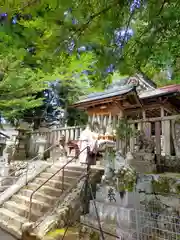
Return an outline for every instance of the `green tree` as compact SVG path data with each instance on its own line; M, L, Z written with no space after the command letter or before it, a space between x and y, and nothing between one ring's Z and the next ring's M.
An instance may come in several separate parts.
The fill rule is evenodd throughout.
M38 47L34 47L34 52L32 46L37 44L40 37L37 32L36 34L35 43L26 32L25 27L20 24L13 25L7 21L3 21L0 27L0 49L1 47L0 57L0 111L2 115L11 119L16 117L20 118L25 110L27 111L42 105L43 96L37 98L37 94L48 88L47 82L60 78L64 83L69 78L75 82L78 75L78 79L82 79L82 69L88 69L89 65L92 61L93 57L92 53L86 53L81 56L81 60L77 58L75 54L70 57L64 52L60 55L58 55L53 58L52 54L48 56L48 51L44 52L45 45L41 45L42 50L38 50ZM26 24L26 20L24 20L24 25Z
M176 0L169 1L163 0L158 1L150 0L146 2L142 1L139 6L134 7L136 1L98 0L76 1L64 0L60 1L56 0L51 1L47 0L42 1L30 0L24 3L20 0L14 0L12 1L1 1L0 6L2 13L7 13L7 18L1 18L0 35L0 48L1 46L0 61L1 80L0 87L1 91L0 110L5 115L12 115L19 114L26 109L38 106L42 103L42 99L36 99L33 95L47 87L46 82L55 79L60 79L65 82L69 79L76 82L81 85L85 76L81 73L85 69L89 69L92 73L89 79L89 83L90 90L103 88L110 81L109 77L105 78L102 73L112 62L122 74L132 74L138 71L144 71L151 77L169 64L173 67L174 73L173 77L179 80L179 62L180 44L179 40L180 2ZM93 46L92 53L82 55L78 59L76 49L83 45L89 45ZM127 41L126 36L129 28L131 28L135 34ZM120 39L116 39L118 34L122 29L125 33ZM12 25L12 20L17 22Z

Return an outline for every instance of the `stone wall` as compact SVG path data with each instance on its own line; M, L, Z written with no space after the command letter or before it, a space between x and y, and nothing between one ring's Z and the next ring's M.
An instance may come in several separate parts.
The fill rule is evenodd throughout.
M161 159L162 165L164 169L164 171L169 172L179 172L180 174L180 157L176 156L162 156Z
M132 154L134 158L131 164L139 173L154 173L156 172L158 167L157 164L156 159L156 155L152 153L142 152L137 152ZM161 161L160 166L163 172L175 172L180 173L180 157L176 156L161 156Z

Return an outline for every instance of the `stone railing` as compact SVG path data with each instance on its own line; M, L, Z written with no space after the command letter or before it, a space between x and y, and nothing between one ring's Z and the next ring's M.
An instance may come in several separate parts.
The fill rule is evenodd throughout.
M127 143L121 145L130 148L131 152L135 151L138 144L137 141L138 141L137 136L137 131L142 132L146 135L147 138L146 145L149 146L148 139L155 144L154 145L155 153L160 157L161 155L165 156L169 156L174 155L180 157L180 125L179 121L180 119L180 115L176 115L172 116L168 116L152 118L141 119L133 120L128 120L127 124L132 128L132 133L134 132L136 134L131 134L131 136L127 136L128 139L121 141ZM72 127L66 127L54 129L50 129L34 131L31 135L29 145L29 154L31 157L36 155L39 147L36 141L37 137L42 137L46 139L46 144L45 148L46 148L58 142L61 136L64 135L67 143L70 140L78 140L80 134L84 127L82 126L74 126Z
M36 141L39 137L45 139L46 141L45 149L49 148L48 147L53 145L59 142L61 136L64 135L67 143L70 140L78 140L83 127L79 126L74 126L72 127L68 127L53 129L42 130L38 131L34 131L31 135L30 141L29 144L29 154L30 156L34 156L37 154L39 147L39 143Z

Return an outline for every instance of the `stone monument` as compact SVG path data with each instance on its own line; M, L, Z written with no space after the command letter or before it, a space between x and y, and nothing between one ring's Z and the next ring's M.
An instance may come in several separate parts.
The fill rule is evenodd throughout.
M102 227L104 230L116 235L121 239L133 239L133 231L135 232L137 223L140 226L144 224L141 220L136 213L136 209L139 209L140 203L139 194L134 190L136 185L137 177L135 169L128 164L128 160L132 160L128 154L127 159L122 155L122 151L118 151L114 156L114 160L112 154L105 154L105 170L104 175L102 178L102 182L98 185L98 189L96 193L95 203L92 199L90 202L90 211L88 216L82 217L82 221L89 224L93 225L94 227L98 227L97 220L97 213L98 213ZM96 204L96 208L94 207Z
M12 136L10 139L6 139L6 143L5 147L3 151L3 155L0 160L0 191L3 191L4 189L4 187L3 186L7 184L7 180L9 182L8 178L10 170L10 163L13 158L13 156L15 149L15 141L14 143Z
M133 152L133 156L134 160L132 163L132 165L136 170L137 172L142 173L152 173L156 170L155 159L155 146L154 142L152 138L148 138L144 133L144 132L139 131L137 135L135 148L135 152Z

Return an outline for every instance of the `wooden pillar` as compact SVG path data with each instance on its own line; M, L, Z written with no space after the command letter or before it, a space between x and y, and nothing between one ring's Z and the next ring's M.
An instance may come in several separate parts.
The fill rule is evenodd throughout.
M151 138L151 122L146 122L146 113L144 109L142 113L144 122L143 123L143 130L145 134L145 135L147 138Z
M164 121L161 121L161 127L162 131L161 140L161 149L163 154L165 154L165 145L164 142L165 140L164 137L165 139L164 134L165 130ZM164 109L162 105L160 108L161 116L162 119L164 116Z
M106 114L104 117L104 122L103 120L104 124L103 122L103 127L106 129L108 120ZM107 130L105 130L105 131L106 131Z
M88 123L91 124L92 120L92 116L89 115L88 118Z
M101 120L100 115L99 113L97 116L97 121L99 125L101 124Z
M93 112L92 121L91 123L92 125L95 120L95 114Z
M100 127L102 130L103 124L103 115L102 114L99 116L100 120Z
M163 146L162 145L163 153L166 155L171 155L171 133L170 120L166 120L162 120L162 125L161 123L162 129L162 144ZM164 108L162 105L161 110L161 118L163 119L164 115L165 116L164 112Z
M112 116L110 111L108 120L108 124L109 126L112 122Z
M164 143L165 155L171 155L171 133L170 120L165 120L164 123Z
M157 165L161 173L161 165L160 167L161 161L161 123L159 122L155 122L155 141L156 155Z
M130 151L133 152L134 152L135 140L134 131L135 133L135 125L134 124L130 124L132 125L130 126L132 130L132 133L130 139Z
M113 123L113 129L117 128L116 127L116 116L113 116L112 125Z
M125 148L124 150L125 146L125 141L121 139L117 139L117 145L116 143L117 150L122 150L123 152L124 153ZM120 112L118 116L118 120L124 119L123 118L124 115L122 110L120 110Z
M79 130L76 126L75 131L74 137L76 141L77 139L78 141L79 135L78 130Z

